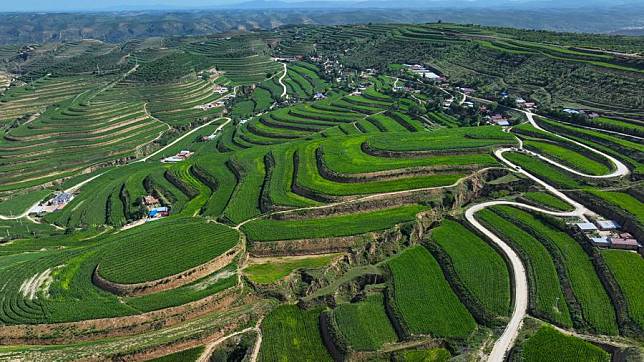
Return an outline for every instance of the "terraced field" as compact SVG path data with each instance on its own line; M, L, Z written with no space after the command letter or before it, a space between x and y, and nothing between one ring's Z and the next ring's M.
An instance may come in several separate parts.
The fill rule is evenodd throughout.
M308 311L302 311L296 306L285 306L277 307L268 317L261 327L264 337L259 357L260 361L332 361L331 357L325 348L318 328L320 310L313 309Z
M567 327L572 327L572 320L559 281L556 267L545 246L502 216L490 210L484 210L478 214L479 219L492 229L498 235L502 236L505 240L509 240L522 258L527 270L531 303L530 302L530 312L540 317Z
M110 281L125 284L132 284L159 279L176 274L207 262L223 254L237 244L238 236L235 231L224 226L211 223L205 223L199 219L175 219L171 221L159 221L116 235L110 250L101 254L100 275ZM148 261L146 255L150 254L153 249L158 257ZM166 251L165 256L158 253L162 251ZM136 245L132 245L132 240L136 240ZM113 241L109 239L104 242Z
M627 301L629 316L638 324L640 328L644 328L644 305L639 297L642 292L642 285L636 281L637 276L640 275L642 268L644 268L644 264L641 258L637 254L612 250L604 250L602 255L612 273L616 279Z
M361 302L341 305L334 309L333 314L336 323L339 327L339 332L346 340L351 348L358 351L363 350L377 350L387 343L392 343L397 340L397 336L389 320L385 311L384 300L382 295L376 294Z
M545 326L539 329L535 334L526 340L522 346L521 356L526 361L542 361L547 360L554 354L562 361L577 361L580 359L587 361L609 361L610 357L608 353L604 351L600 348L592 344L572 336L567 336L549 327Z
M445 252L453 264L457 277L484 307L490 312L496 315L507 316L510 308L510 279L504 260L496 253L494 249L460 224L453 221L444 221L440 227L432 230L432 238ZM471 263L472 260L477 260L476 264Z
M46 108L58 102L72 98L82 92L96 86L97 80L82 76L70 77L55 77L50 75L46 75L41 78L19 87L12 87L0 97L0 122L6 123L23 116L42 112ZM99 80L100 84L107 80Z
M91 166L106 164L119 159L126 159L142 153L142 147L152 142L168 129L167 125L147 115L143 103L109 98L104 95L92 99L84 96L67 101L57 107L46 112L28 124L24 124L4 134L0 147L0 154L3 160L2 168L3 174L1 181L3 190L15 190L41 184L77 174Z
M565 360L604 360L634 353L623 348L641 346L642 315L639 253L594 247L569 224L614 216L633 237L641 237L641 156L638 89L640 64L603 51L584 52L572 35L538 33L561 42L539 43L532 32L449 24L377 25L285 26L269 31L248 31L208 36L141 39L118 45L92 41L36 47L17 80L0 99L0 297L0 345L0 357L34 360L81 359L208 359L282 361L367 360L503 360L516 340L511 359L546 360L555 353ZM536 118L495 103L502 89L536 101L552 118ZM592 83L601 72L616 89L611 99L629 106L603 108L608 96L586 89L588 94L564 93L575 85ZM28 212L33 205L66 189L74 197L62 208L52 212ZM567 107L593 103L588 111L606 111L605 117L568 119L557 116L563 99ZM419 63L448 78L438 84L403 71L403 64ZM542 323L551 323L592 341L597 335L615 351L613 356L580 339L557 332ZM483 125L486 108L511 116L514 127ZM458 87L473 86L475 97L462 99ZM154 207L167 207L168 214L152 218ZM459 106L460 101L473 100L474 107ZM166 158L190 150L190 157ZM454 99L453 107L443 108L446 99ZM609 159L583 145L615 157ZM528 319L520 310L527 303Z
M439 337L467 338L476 328L476 323L465 307L460 302L442 275L439 265L427 250L421 246L416 246L409 249L390 260L387 264L391 271L393 279L392 290L387 302L394 311L396 317L409 335L421 335L428 334Z

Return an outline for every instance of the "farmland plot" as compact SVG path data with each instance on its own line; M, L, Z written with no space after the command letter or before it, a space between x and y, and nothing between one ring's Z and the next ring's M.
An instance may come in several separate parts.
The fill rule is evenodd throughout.
M319 309L304 311L293 305L284 305L277 308L267 316L262 324L263 340L259 357L260 361L308 361L312 362L332 360L323 343L319 328Z
M423 246L415 246L390 259L387 264L391 271L393 280L391 298L388 302L407 332L412 335L431 335L437 337L467 338L477 327L474 320L467 310L456 296L445 279L437 262Z

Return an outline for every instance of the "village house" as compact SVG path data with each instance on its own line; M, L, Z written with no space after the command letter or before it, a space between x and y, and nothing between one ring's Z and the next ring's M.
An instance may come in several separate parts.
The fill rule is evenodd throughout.
M165 158L160 161L163 163L171 163L180 162L185 160L189 158L193 155L193 152L185 150L182 150L177 154L173 156Z
M317 100L321 100L326 98L327 97L323 94L321 93L317 93L314 95L314 99Z
M50 204L54 206L63 206L70 202L74 196L70 193L66 192L62 192L58 194L55 197L50 200Z
M152 219L158 218L165 217L169 216L169 211L168 207L155 207L150 210L148 214L148 217Z
M642 247L641 246L637 241L636 239L632 238L610 238L610 244L612 248L626 250L637 250Z
M475 90L471 88L465 87L458 87L457 89L459 90L466 95L468 95L472 94Z
M617 222L610 220L597 220L596 223L597 227L601 230L616 230L620 228L620 226Z
M223 94L228 92L230 90L227 87L218 85L215 85L213 88L214 92L219 94Z

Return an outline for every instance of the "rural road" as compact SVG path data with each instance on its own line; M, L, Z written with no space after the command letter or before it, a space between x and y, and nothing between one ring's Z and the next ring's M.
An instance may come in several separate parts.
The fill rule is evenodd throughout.
M283 67L283 73L278 80L279 84L281 85L283 89L282 93L280 97L282 98L287 97L287 88L283 81L287 74L287 65L284 63L282 63Z
M586 215L593 215L594 213L581 204L573 200L555 187L538 178L505 158L503 154L507 152L515 152L523 150L523 142L519 140L519 148L504 148L494 151L495 156L515 172L522 174L543 187L549 192L563 200L575 208L571 212L559 212L542 209L531 205L508 201L492 201L474 205L467 209L465 215L466 220L501 249L508 259L512 267L512 275L514 282L514 305L511 318L500 338L495 341L493 348L488 357L488 362L502 362L508 352L513 346L527 312L528 301L529 295L527 277L524 265L514 250L504 241L481 224L475 217L476 213L488 207L503 205L511 206L559 217L579 217L586 220ZM594 178L607 178L627 176L631 172L625 165L618 160L600 151L581 143L553 133L542 128L536 123L531 112L524 112L529 122L536 128L542 131L556 136L605 157L615 165L615 170L609 174L600 176L588 175L578 172L538 154L530 153L544 161L583 177Z
M528 120L533 127L541 131L549 133L557 137L572 143L601 156L607 159L614 164L616 169L611 173L604 175L590 175L579 172L539 155L539 158L545 161L575 174L579 176L598 179L620 177L628 175L631 171L622 162L611 156L605 153L595 149L582 143L568 138L555 133L550 132L540 127L534 119L534 114L528 111L524 112Z
M246 328L223 337L213 342L208 344L205 349L197 360L197 362L205 362L209 361L212 354L217 346L223 342L233 337L250 332L254 332L258 334L249 360L251 362L256 362L258 357L262 341L262 332L260 327L263 317L261 317L257 322L255 326Z
M227 121L220 125L213 133L220 131L226 125L231 122L231 118L227 117L221 117L206 123L198 127L191 130L164 147L145 157L135 161L131 164L142 162L146 162L149 159L169 148L173 146L188 136L201 129L221 119L226 119Z

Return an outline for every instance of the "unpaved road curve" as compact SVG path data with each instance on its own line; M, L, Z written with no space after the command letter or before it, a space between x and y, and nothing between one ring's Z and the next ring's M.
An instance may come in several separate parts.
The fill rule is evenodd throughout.
M559 212L542 209L531 205L507 201L493 201L474 205L466 210L465 217L467 221L499 247L507 257L512 267L512 275L514 282L514 305L511 318L500 338L495 341L493 348L488 357L488 362L503 362L506 354L513 346L527 312L529 294L528 289L527 277L524 265L514 250L504 241L476 220L475 214L483 209L497 205L507 205L555 216L562 217L576 216L586 220L586 215L591 215L595 213L579 203L571 199L558 189L526 171L506 159L503 155L506 152L519 151L515 148L502 148L494 152L496 157L516 172L524 175L543 187L548 191L574 207L574 211L564 212ZM533 114L529 112L524 112L528 120L535 128L576 144L590 151L605 157L615 165L615 170L609 174L600 176L587 175L570 169L538 154L533 154L541 159L563 169L567 169L580 176L592 178L609 178L626 176L631 172L625 165L618 160L604 153L586 145L548 131L542 128L534 121ZM524 148L521 140L519 148Z
M605 153L579 142L546 130L539 126L534 119L534 114L530 112L524 112L528 120L533 127L541 131L549 133L583 148L599 155L607 159L615 165L615 170L609 174L603 175L590 175L578 172L566 166L560 164L555 161L547 159L548 158L539 155L538 157L543 160L567 171L582 177L600 179L627 176L630 172L627 166L615 158Z
M171 147L193 133L221 119L226 119L226 121L217 128L214 132L215 133L219 131L229 123L231 122L231 118L227 117L221 117L206 123L189 131L169 144L149 155L133 162L132 163L146 162L147 160L156 155Z
M263 320L263 317L258 320L255 326L244 329L223 337L213 342L208 344L205 349L197 360L197 362L208 362L212 353L213 353L216 347L225 341L233 337L250 332L255 332L257 336L252 352L249 358L250 362L256 362L258 357L262 341L262 332L260 327Z
M519 257L513 249L506 243L492 232L482 225L474 216L477 212L489 207L501 205L512 206L520 208L560 217L573 216L579 216L585 209L582 205L582 209L578 209L568 212L556 212L521 203L506 201L492 201L473 206L466 210L465 217L468 222L487 237L500 248L507 257L511 264L514 282L514 308L509 322L500 338L496 341L490 354L487 361L499 362L503 361L506 353L512 346L517 336L527 311L529 295L528 288L527 276L524 265Z
M283 81L287 74L287 65L284 63L282 63L283 67L283 73L278 80L279 84L281 85L283 89L282 93L280 97L283 98L287 96L287 88Z

